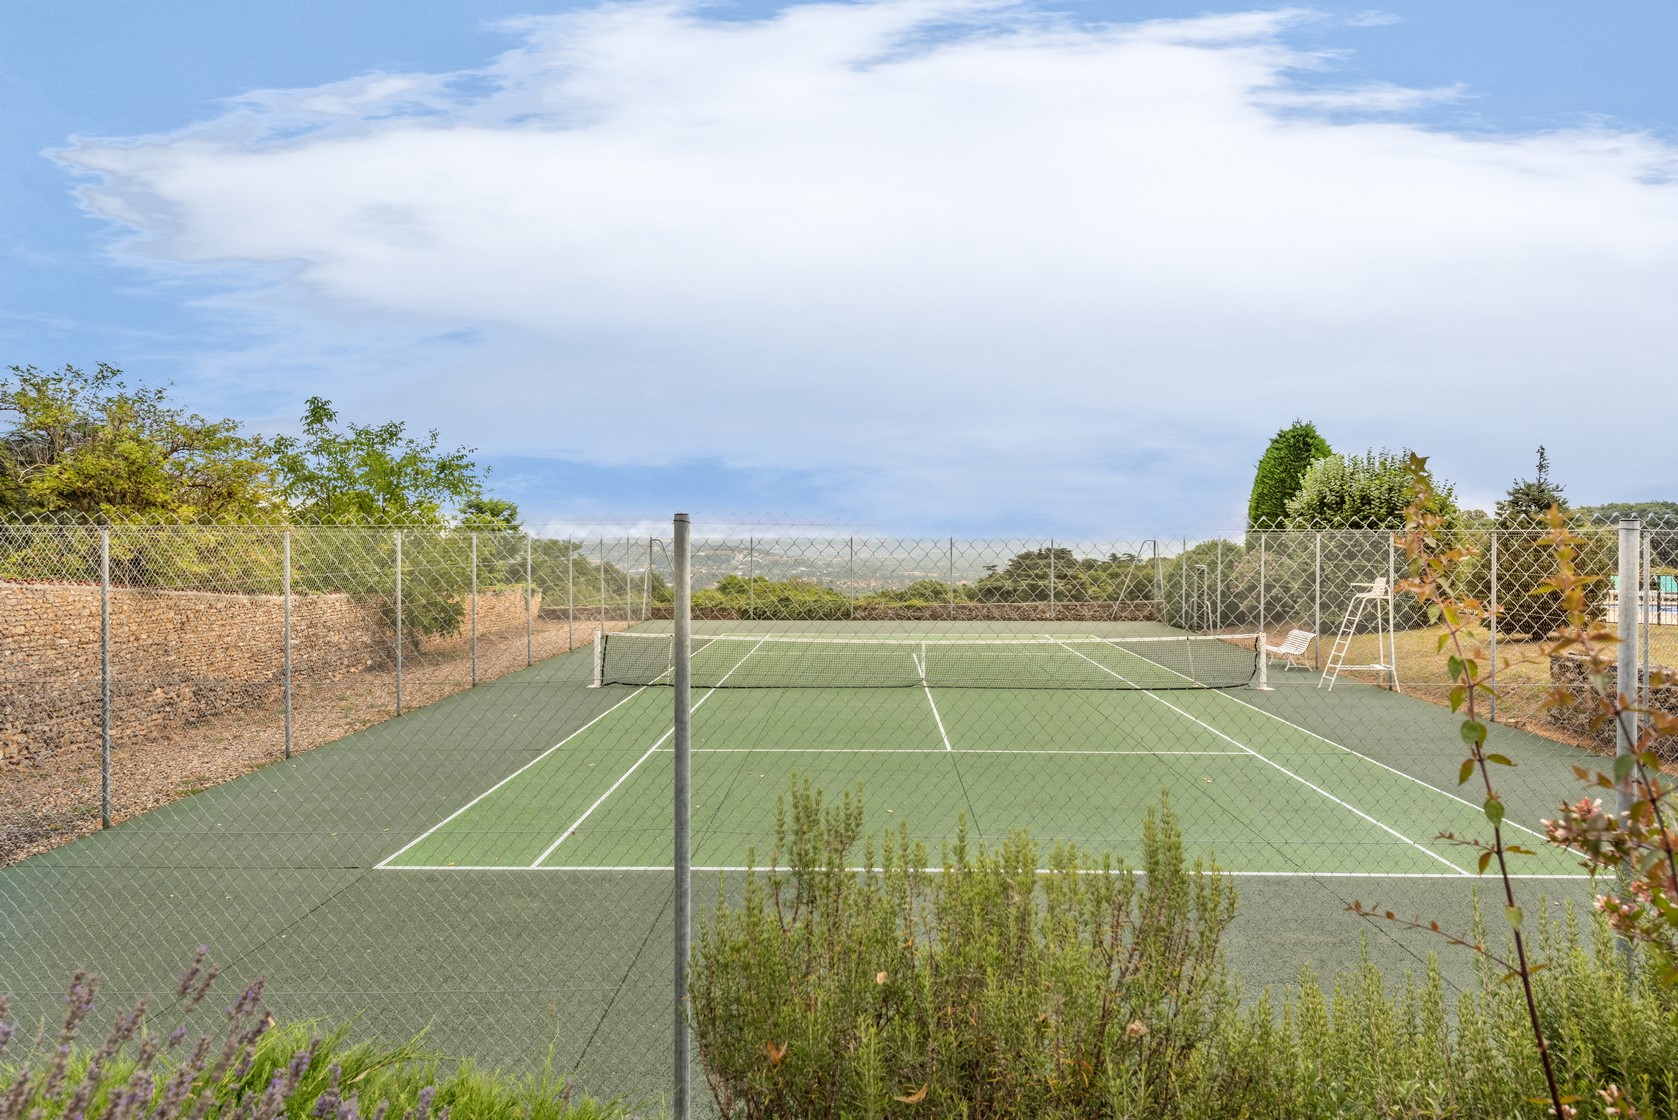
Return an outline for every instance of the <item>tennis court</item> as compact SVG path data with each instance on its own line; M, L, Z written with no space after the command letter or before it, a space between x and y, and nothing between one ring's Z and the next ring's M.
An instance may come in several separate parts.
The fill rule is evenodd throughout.
M1484 823L1479 806L1382 758L1254 702L1255 653L1250 640L1176 636L1158 624L1023 624L1000 636L996 627L901 623L887 631L806 622L788 625L735 623L695 639L693 780L695 870L730 871L768 860L776 802L794 773L833 793L861 784L872 828L903 822L934 846L955 836L959 821L984 840L1024 827L1040 838L1135 857L1143 810L1166 791L1179 812L1191 850L1212 849L1223 868L1247 877L1453 878L1474 876L1474 853L1439 839L1439 832L1477 835ZM654 630L608 637L594 669L612 706L389 851L375 866L389 872L668 872L673 754L667 636ZM1535 842L1542 854L1519 868L1526 877L1576 878L1576 862ZM1283 690L1317 705L1358 704L1355 693L1305 695L1302 675L1283 682ZM1514 825L1536 841L1537 820Z

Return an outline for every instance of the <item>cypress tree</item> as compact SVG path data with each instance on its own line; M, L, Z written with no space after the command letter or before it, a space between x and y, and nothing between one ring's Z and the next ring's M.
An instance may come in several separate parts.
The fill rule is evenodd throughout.
M1251 527L1280 526L1287 513L1287 503L1300 488L1303 475L1313 462L1331 455L1333 450L1310 422L1296 420L1293 424L1279 431L1271 441L1257 465L1249 503L1248 522Z

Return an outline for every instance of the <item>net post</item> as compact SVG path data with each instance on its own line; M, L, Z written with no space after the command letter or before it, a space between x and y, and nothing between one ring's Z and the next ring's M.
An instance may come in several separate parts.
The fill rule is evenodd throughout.
M1640 519L1635 516L1624 516L1619 522L1618 557L1618 600L1617 623L1618 636L1616 690L1628 703L1636 703L1638 666L1636 593L1641 533ZM1635 743L1626 719L1616 720L1616 758L1624 758L1635 752ZM1629 776L1618 783L1617 809L1622 815L1630 811L1635 800ZM1632 605L1628 610L1628 597Z
M401 530L397 530L394 535L395 545L395 715L402 715L403 641L403 535Z
M109 556L110 533L107 528L100 531L100 617L101 713L101 829L111 828L111 685L110 652L111 642Z
M592 655L593 667L591 683L588 687L595 688L602 687L604 683L604 664L605 646L603 624L603 620L598 624L594 634Z
M686 513L677 513L673 524L675 581L673 670L674 696L673 748L674 752L674 807L673 1054L673 1116L678 1120L689 1120L690 1038L686 1017L687 969L691 936L691 717L690 698L691 676L691 588L690 521Z
M283 695L284 717L284 758L290 760L293 750L293 690L291 552L292 536L290 529L283 532L283 562L282 585L283 613Z
M471 685L476 687L478 672L478 644L477 621L478 591L478 534L474 531L470 536L470 563L471 567L469 608L470 612L470 641Z

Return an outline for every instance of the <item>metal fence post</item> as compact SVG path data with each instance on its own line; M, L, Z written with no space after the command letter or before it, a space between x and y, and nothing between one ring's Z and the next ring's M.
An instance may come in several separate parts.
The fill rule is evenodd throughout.
M597 633L603 634L606 620L606 556L605 539L603 535L599 544L599 564L598 568L599 598Z
M755 617L755 537L748 537L748 616Z
M1223 625L1222 611L1223 605L1223 589L1224 579L1222 555L1223 551L1223 541L1221 536L1217 544L1216 587L1216 607L1215 628L1221 630Z
M673 718L674 784L674 932L673 1115L678 1120L689 1118L690 1061L686 990L691 931L690 868L691 860L691 704L691 601L690 522L687 513L677 513L674 518L673 530L675 582L673 619L674 637L673 660L674 709Z
M470 536L471 587L470 596L470 637L471 685L476 686L478 673L478 643L477 620L478 594L478 534L474 532Z
M854 536L850 536L848 542L847 593L849 616L853 622L855 618L855 599L856 595L855 580L855 571Z
M1049 602L1049 617L1051 621L1055 619L1056 589L1055 582L1056 572L1055 541L1051 538L1049 542L1049 578L1048 582Z
M402 711L403 656L403 533L398 529L395 533L395 714L400 715Z
M284 707L284 758L291 759L293 751L293 684L292 639L291 530L283 532L283 685Z
M1488 698L1489 721L1497 722L1497 675L1499 590L1498 577L1498 532L1494 527L1490 532L1490 599L1487 605L1489 640L1488 661L1489 675L1494 687Z
M567 650L575 648L574 631L575 596L574 589L574 561L577 550L580 546L580 542L574 542L566 541L568 545L576 545L567 549Z
M1616 690L1628 703L1636 703L1638 688L1637 611L1635 605L1641 538L1640 520L1633 515L1619 520L1618 561L1618 599L1617 622L1618 637ZM1624 758L1636 750L1633 734L1625 719L1616 720L1616 758ZM1618 811L1623 814L1630 810L1634 802L1630 774L1618 783ZM1632 603L1628 610L1628 597Z
M100 649L101 671L101 828L111 827L111 715L110 626L109 529L102 529L100 535L100 622L101 628Z
M1265 630L1266 620L1266 533L1261 531L1259 535L1259 586L1257 630L1261 646L1267 643ZM1261 659L1266 656L1261 652Z
M1321 617L1322 575L1322 532L1317 530L1315 538L1313 631L1317 636L1313 643L1313 666L1316 671L1321 669L1321 636L1322 630Z
M947 574L948 578L948 615L953 620L955 616L955 587L954 564L954 541L952 536L949 543Z
M526 627L527 667L533 663L533 619L534 609L532 567L532 537L526 532L526 588Z

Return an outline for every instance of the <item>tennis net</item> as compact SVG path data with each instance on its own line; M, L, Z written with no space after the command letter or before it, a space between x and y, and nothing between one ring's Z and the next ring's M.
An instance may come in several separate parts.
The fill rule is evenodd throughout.
M692 685L697 688L878 688L913 687L1096 690L1228 689L1248 686L1258 677L1260 650L1257 634L1160 636L1125 638L1065 637L977 638L860 638L784 635L733 635L695 636L692 641ZM665 685L672 684L673 637L667 633L627 632L596 635L594 684Z

